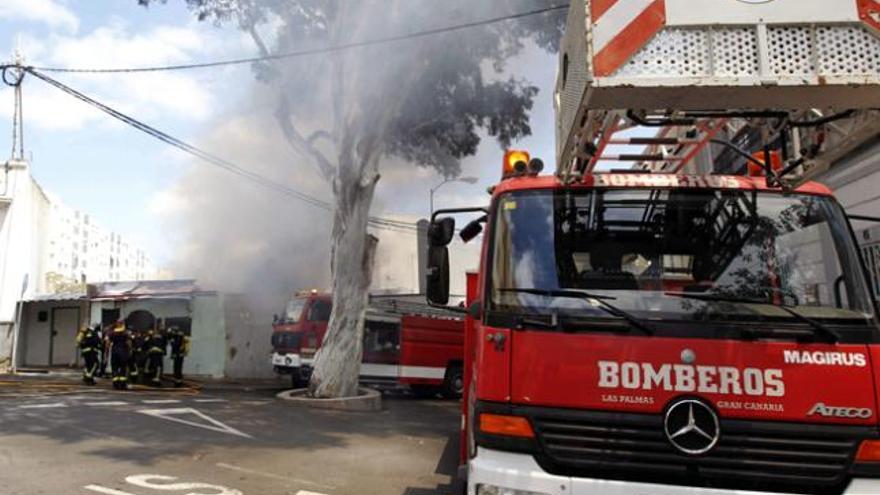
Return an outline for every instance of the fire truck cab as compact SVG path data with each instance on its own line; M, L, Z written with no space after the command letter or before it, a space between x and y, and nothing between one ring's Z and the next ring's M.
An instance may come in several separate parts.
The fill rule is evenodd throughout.
M880 490L880 458L871 450L879 446L875 359L880 356L876 312L846 216L827 189L813 182L787 192L767 187L764 178L610 173L587 176L578 184L564 185L555 177L524 177L505 180L494 190L484 242L484 264L469 293L470 318L466 340L465 456L472 493L552 494L629 493L706 493L867 493Z
M271 341L273 349L271 361L276 373L290 376L293 388L300 388L306 385L311 372L312 362L325 334L332 309L332 299L330 295L316 290L297 292L288 302L283 313L274 317Z

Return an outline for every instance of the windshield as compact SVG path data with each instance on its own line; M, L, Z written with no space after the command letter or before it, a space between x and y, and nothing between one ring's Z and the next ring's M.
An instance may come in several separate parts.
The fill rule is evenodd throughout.
M826 197L732 190L643 190L575 190L514 192L500 197L495 218L490 308L497 312L607 317L594 300L556 297L513 290L518 289L575 289L613 297L614 305L641 318L681 320L780 318L791 319L791 314L774 307L786 305L814 318L857 320L863 325L873 312L847 223L838 205ZM681 293L727 296L755 300L758 304L736 304L682 297Z
M307 299L296 298L289 301L285 310L284 319L286 323L297 323L301 318Z

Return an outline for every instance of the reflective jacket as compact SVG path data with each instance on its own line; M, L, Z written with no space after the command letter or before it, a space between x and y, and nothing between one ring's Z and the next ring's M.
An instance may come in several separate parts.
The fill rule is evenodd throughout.
M115 328L110 331L107 337L108 341L109 341L111 350L115 353L130 353L132 346L132 336L130 332L124 328Z
M145 348L149 354L160 354L164 355L166 352L167 342L165 336L159 332L155 332L148 337L146 343Z
M93 329L87 329L76 337L82 354L97 352L101 351L101 339Z
M171 348L171 358L183 357L188 354L190 345L190 339L181 329L172 329L168 331L169 337L168 337Z

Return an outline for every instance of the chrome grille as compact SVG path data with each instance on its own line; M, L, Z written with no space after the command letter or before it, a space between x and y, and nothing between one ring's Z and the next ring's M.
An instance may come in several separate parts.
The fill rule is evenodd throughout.
M536 457L545 469L554 474L614 479L641 480L648 482L733 489L772 490L795 493L841 493L849 477L849 469L860 439L877 436L870 428L809 425L784 423L721 420L721 440L717 447L703 456L695 457L684 455L671 446L663 432L662 418L657 415L626 414L534 409L531 414L541 450Z

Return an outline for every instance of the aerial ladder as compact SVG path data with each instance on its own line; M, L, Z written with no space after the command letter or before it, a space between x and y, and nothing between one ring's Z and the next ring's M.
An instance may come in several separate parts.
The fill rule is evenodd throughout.
M822 173L857 148L880 137L880 19L880 0L589 0L572 2L561 50L555 98L557 117L557 175L566 182L578 181L597 170L612 168L667 174L700 173L740 173L755 169L781 185L793 187Z

